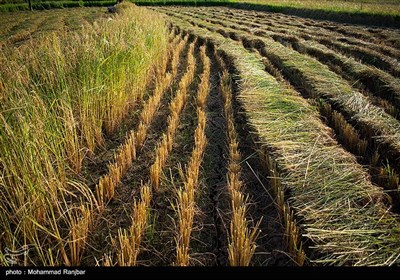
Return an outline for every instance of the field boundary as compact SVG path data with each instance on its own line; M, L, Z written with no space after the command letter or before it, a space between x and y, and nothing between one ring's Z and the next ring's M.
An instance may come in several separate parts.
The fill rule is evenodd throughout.
M115 5L116 1L47 1L45 2L33 3L32 5L34 10L39 10L60 9L66 8L87 7L102 7ZM17 3L15 4L4 4L0 5L0 13L10 12L23 11L29 11L29 7L28 3Z
M270 4L247 3L243 2L219 1L196 1L190 2L179 0L173 1L133 1L136 5L145 6L174 6L172 5L181 6L222 6L239 9L279 13L313 19L320 20L327 20L342 23L357 24L371 26L375 25L376 26L400 28L400 15L375 14L362 11L352 12L332 11L316 9L300 8L288 6L281 6Z
M153 1L141 1L129 0L138 6L170 6L174 5L179 6L222 6L239 9L279 13L313 19L320 20L327 20L342 23L357 24L371 26L378 26L385 27L400 28L400 15L394 15L373 13L362 11L353 11L349 12L328 10L317 9L268 4L238 2L234 2L227 0L213 0L185 1L181 0L161 1L157 0ZM79 7L88 7L97 6L97 7L114 5L117 1L45 1L47 2L33 3L33 9L38 10ZM18 3L16 4L6 4L0 5L0 12L26 11L30 9L27 3Z

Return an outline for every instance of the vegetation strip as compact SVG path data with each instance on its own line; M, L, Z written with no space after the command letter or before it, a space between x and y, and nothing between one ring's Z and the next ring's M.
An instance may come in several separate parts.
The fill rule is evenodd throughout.
M140 202L134 202L131 218L131 225L128 230L122 228L118 229L118 233L117 237L112 237L112 241L117 257L116 262L113 262L112 254L106 254L104 257L104 264L106 265L133 266L137 264L137 258L140 252L140 246L143 234L147 228L149 218L148 214L154 186L152 179L154 174L151 171L154 163L150 169L150 178L148 183L142 185L140 189ZM188 56L188 64L187 71L180 82L180 86L173 100L170 105L171 114L168 119L167 134L162 134L164 135L156 150L156 163L160 153L160 147L164 147L162 143L167 139L166 136L172 134L172 129L176 129L180 111L175 111L176 105L183 101L184 96L182 96L191 82L190 82L193 77L194 66L195 64L193 55L194 43L190 44ZM173 52L171 72L176 74L179 55L188 39L187 35ZM167 75L165 79L171 81L172 75ZM166 160L168 155L164 153L165 157L163 158ZM169 139L173 142L173 137Z
M168 155L171 151L173 147L173 143L175 134L179 123L180 114L186 102L187 98L187 94L188 88L192 81L194 76L195 66L195 59L193 55L195 44L194 42L190 44L188 58L188 63L187 70L185 74L179 83L179 87L175 97L170 104L170 108L171 114L168 118L168 131L164 134L161 142L157 149L155 162L153 164L150 168L150 178L151 184L156 192L158 191L159 183L160 179L160 175L165 164L167 160Z
M321 36L321 31L311 36L307 35L307 28L295 30L286 26L279 28L273 26L260 23L255 23L251 18L249 22L242 22L243 19L223 14L219 16L212 17L211 23L217 23L234 29L238 29L252 33L252 34L264 37L270 37L281 42L289 41L296 50L302 52L315 56L318 59L324 59L323 63L330 62L340 66L352 76L356 79L360 79L364 83L366 87L371 87L372 92L375 92L384 98L399 102L399 96L400 87L397 79L381 70L376 69L358 62L359 56L366 57L375 53L379 56L381 54L374 50L366 50L358 55L347 54L347 57L339 53L334 52L335 48L333 50L322 44L330 43L337 40L332 36ZM209 15L207 11L203 12L199 12L194 15L190 11L184 14L207 20ZM383 61L390 64L389 69L398 67L398 63L396 59L385 57ZM346 45L346 48L355 49L354 45ZM344 43L336 42L342 46L341 48L345 47ZM374 62L375 58L369 59ZM247 26L247 28L242 27Z
M200 54L203 65L203 72L201 75L201 80L198 91L197 102L197 108L198 124L194 134L195 144L188 164L185 171L183 181L184 179L183 186L177 190L177 198L176 205L178 220L178 225L176 241L176 265L181 266L185 266L189 265L190 255L189 257L190 239L193 225L193 221L195 214L195 194L198 187L199 172L207 140L205 134L205 130L207 118L205 111L205 104L209 89L210 60L206 55L205 47L203 45L200 49Z
M358 123L350 124L340 112L331 108L327 111L327 106L331 106L322 101L317 102L320 108L321 113L328 121L338 133L338 137L348 150L360 157L363 164L369 164L373 181L385 189L391 197L394 211L397 212L400 210L399 181L399 172L395 157L389 155L389 163L385 156L385 152L379 152L386 149L381 147L373 141L369 140L368 129L365 137L365 131L357 132L354 128ZM347 70L353 77L362 79L370 87L374 90L386 92L383 96L387 99L383 100L377 96L369 96L367 101L378 105L392 115L398 117L396 107L390 104L389 100L396 104L398 103L398 99L399 91L396 79L378 69L374 70L367 67L353 60L343 58L339 65ZM317 45L319 43L303 44L299 42L296 38L290 37L290 41L296 40L294 44L299 44L294 48L302 53L306 50L312 49L311 53L317 53L316 58L319 60L330 63L340 61L340 55L328 50L324 52L324 46ZM269 35L280 42L290 36L276 35L274 31L266 33L252 30L247 28L239 27L238 29L251 33L255 33L265 36ZM211 20L206 20L225 26L235 27L221 21ZM238 36L232 33L224 34L238 40ZM307 97L314 94L307 93ZM332 69L337 72L336 66ZM245 46L252 48L251 44ZM361 139L359 134L364 135ZM373 82L370 81L372 76ZM382 97L382 93L378 94Z
M257 131L264 144L261 152L265 157L270 153L281 176L273 179L278 181L289 195L285 197L294 211L303 236L311 240L308 257L310 262L335 264L370 265L392 264L398 261L398 242L396 238L398 224L395 217L387 212L387 208L381 201L383 192L371 184L363 169L356 163L354 157L341 149L332 139L318 117L318 112L295 93L280 86L273 77L266 74L260 61L243 48L220 36L202 29L192 27L175 17L175 24L195 35L210 41L219 49L227 54L238 71L240 84L239 98L243 104L250 121ZM332 219L336 222L329 223L323 222Z
M227 122L227 129L229 157L227 180L227 188L231 198L231 206L232 214L230 226L230 240L228 246L228 257L230 266L249 266L257 246L256 241L259 231L260 220L254 228L250 229L246 218L248 197L244 195L243 190L245 187L241 179L241 170L240 166L241 156L238 150L238 136L235 128L232 104L232 92L230 84L230 78L229 73L225 70L222 75L220 86L224 101L224 111Z
M136 265L137 257L139 253L141 239L147 226L148 212L152 195L151 190L148 184L140 186L140 202L134 201L131 216L131 226L128 230L121 228L118 229L118 234L116 238L111 237L112 243L116 250L117 261L116 264L120 266L129 266ZM136 139L132 149L140 151L147 137L147 132L154 119L155 114L158 110L159 104L165 92L177 75L177 71L179 63L179 57L187 42L188 36L180 41L180 36L176 36L170 48L171 64L170 72L167 72L167 58L162 62L156 73L156 81L153 95L148 100L141 113L139 122L137 132L131 131L131 137L127 140ZM106 254L104 257L104 264L111 265L115 265L112 254ZM117 172L120 181L132 164L133 158L131 158L131 162L127 168L120 168L121 172ZM116 162L117 166L124 167ZM111 182L115 181L110 177ZM112 176L112 172L107 176ZM100 181L98 187L100 187Z
M396 170L400 151L399 147L400 141L400 124L392 117L373 105L360 93L353 90L348 83L344 81L334 73L328 70L326 66L321 64L313 59L302 55L292 50L282 51L282 45L268 38L259 38L230 28L218 29L215 24L208 23L203 26L209 29L214 30L226 36L243 42L244 46L251 49L255 48L264 56L269 58L274 65L289 77L289 81L299 88L309 97L328 101L331 106L344 115L343 120L348 120L351 125L360 127L359 132L365 139L368 139L368 149L370 152L365 157L367 162L374 166L381 165L377 182L380 182L390 193L394 200L394 206L398 209L398 198L399 186L397 182L399 181L399 170ZM332 83L336 88L335 92L330 90ZM394 167L396 172L391 172ZM360 153L363 157L366 153ZM379 177L385 178L382 181ZM267 51L266 46L270 46Z
M391 36L396 36L396 30L370 29L375 32L368 32L365 34L357 32L358 28L354 26L346 28L336 26L332 23L327 23L323 25L318 22L307 23L299 17L287 18L290 22L280 20L280 16L275 14L260 14L253 15L246 11L220 10L214 12L214 18L218 18L231 21L240 21L239 18L246 21L246 25L250 25L253 28L263 28L269 31L279 32L288 35L298 35L304 39L312 39L333 49L338 50L350 56L354 56L368 64L369 63L378 67L391 71L398 76L398 70L397 59L393 59L399 57L399 49L382 44L382 39ZM213 12L211 9L205 12ZM184 7L180 9L184 12ZM358 37L362 38L354 38L353 36ZM187 12L192 12L193 10Z

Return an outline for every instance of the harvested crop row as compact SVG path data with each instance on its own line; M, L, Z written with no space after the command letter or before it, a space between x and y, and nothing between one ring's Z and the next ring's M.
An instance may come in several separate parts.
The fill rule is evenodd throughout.
M257 246L256 241L259 231L259 222L254 228L250 229L246 218L248 198L243 192L244 186L241 180L241 169L240 164L241 160L241 156L238 150L238 137L235 126L232 104L232 93L229 73L225 70L222 75L221 80L221 91L224 101L224 111L227 124L227 133L229 156L227 179L227 187L231 200L231 213L230 231L228 249L228 257L230 266L249 266Z
M50 15L49 14L44 17L38 17L30 16L29 18L17 25L12 29L7 37L7 41L11 44L15 44L23 41L29 39L30 35L38 29L47 19Z
M126 212L129 216L125 218L119 218L119 223L123 224L127 221L131 226L127 228L121 227L116 228L112 227L102 234L110 235L111 245L110 251L102 256L104 266L105 265L132 266L137 264L137 258L140 252L140 245L144 234L148 226L149 211L152 198L152 192L149 183L145 184L139 180L126 179L122 183L123 190L117 195L121 206L117 211ZM136 146L141 161L149 161L148 151L152 150L152 146L158 146L153 137L154 130L153 124L157 126L156 122L159 122L160 114L153 118L159 109L162 99L168 99L170 96L162 97L170 86L172 90L172 82L179 79L177 69L180 64L179 58L185 48L188 39L188 35L183 39L176 34L170 45L170 63L164 61L156 71L155 87L153 95L149 98L140 115L138 127L144 127L140 134L138 129L136 140ZM137 184L141 187L136 192L140 193L140 198L134 201L133 206L129 198L124 193L132 191L132 186ZM131 168L127 174L129 178L138 171L143 172L142 168L146 168L146 163L143 167L138 161L138 166ZM106 219L112 219L119 216L109 212ZM141 135L140 142L137 141L139 135ZM149 129L151 133L147 136ZM149 139L151 143L145 142ZM115 208L115 203L111 207ZM131 208L126 211L126 207Z
M238 72L240 79L240 91L239 96L251 124L256 130L263 143L260 152L267 161L266 157L270 154L279 176L276 180L285 189L289 196L285 197L294 211L303 237L312 243L308 248L308 261L319 263L363 265L391 264L398 261L398 240L396 236L397 222L395 217L387 212L387 209L381 200L384 195L381 190L371 184L365 172L355 161L354 157L340 148L329 135L329 131L319 120L317 111L295 93L282 86L263 70L263 66L257 58L238 45L215 34L200 28L192 27L178 18L174 18L174 23L191 33L207 40L227 55ZM374 247L378 242L380 247Z
M107 174L101 177L95 189L97 209L92 209L92 211L83 211L80 209L85 209L83 204L78 208L81 213L88 213L78 220L74 214L70 219L70 234L68 243L70 247L71 258L64 256L64 262L69 265L79 265L86 245L86 241L88 233L94 230L97 223L93 218L95 213L94 210L98 210L101 216L110 200L114 197L115 190L136 159L136 151L140 149L142 143L137 141L138 134L132 129L128 134L125 141L117 151L114 157L114 162L109 164ZM165 57L161 63L156 73L155 88L152 96L147 101L143 108L140 120L140 124L144 123L146 128L151 124L159 103L164 93L174 78L174 73L166 73L168 59ZM173 57L180 54L186 41L182 40L178 45L176 40L177 47L173 53ZM172 61L172 69L177 68L178 61L176 59ZM142 209L144 201L139 204L133 207ZM144 193L142 194L143 200L147 197L148 193L144 189ZM79 228L79 235L74 232L74 228ZM141 139L145 140L145 134ZM173 49L176 46L172 45Z
M320 102L321 112L338 134L338 137L348 150L362 158L362 163L370 164L370 171L373 181L385 189L391 197L395 212L399 211L399 203L400 199L399 192L399 179L398 170L392 170L396 163L391 162L391 166L387 164L387 159L379 157L379 151L375 149L373 142L368 149L374 151L367 154L368 141L359 138L357 131L351 126L339 112L331 109L327 111L326 109L329 104L324 104ZM400 90L396 90L396 80L382 71L378 70L371 70L367 67L353 60L342 58L337 54L330 51L317 43L308 44L299 42L295 37L289 39L301 45L294 48L303 52L312 49L312 53L317 53L317 59L321 60L330 64L334 61L338 61L342 67L346 69L355 78L361 78L377 90L382 89L386 93L385 97L397 104L399 99L398 97ZM391 105L387 100L383 100L378 97L372 96L368 96L371 103L377 104L387 111L392 115L397 116L397 112L396 107ZM275 33L269 32L274 39L278 38L279 41L287 39L288 36L280 35L272 35ZM240 27L238 29L253 33L251 29ZM371 82L371 74L375 82ZM258 31L257 35L262 35Z
M286 33L297 31L306 36L319 36L324 38L327 36L332 38L336 42L340 42L357 46L377 51L385 55L389 58L393 57L397 59L400 57L400 51L388 44L388 39L374 38L378 31L390 34L395 38L397 31L388 29L382 30L377 29L363 39L359 39L348 32L335 31L329 24L335 24L331 22L327 22L321 25L317 20L312 23L303 24L308 20L300 17L271 13L254 12L242 10L223 8L219 7L218 9L208 8L194 8L189 10L192 11L199 11L209 13L214 17L222 16L231 19L241 19L245 22L252 24L261 24L266 28L270 28L274 30L281 30ZM176 11L189 11L187 8L175 8ZM347 27L349 30L358 28L356 26Z
M22 21L27 20L25 17L17 17L19 18L11 17L2 17L0 20L0 25L3 27L1 31L0 32L0 37L1 41L2 41L7 38L10 34L11 31L16 29L18 25L20 25Z
M283 23L288 26L296 27L317 32L327 32L331 34L335 37L339 37L346 36L355 38L360 43L373 43L378 45L385 41L386 44L392 45L392 49L398 49L399 47L397 31L394 29L366 28L354 25L350 26L346 26L332 22L321 21L306 19L299 17L280 14L260 12L252 12L243 10L229 9L230 13L225 13L227 14L238 17L251 15L255 20L263 22L268 22L272 20L276 23Z
M111 237L111 242L115 250L117 257L115 264L111 255L104 254L104 266L112 266L116 265L121 266L137 266L137 258L140 252L140 247L142 238L147 228L148 217L152 193L151 187L147 185L142 185L140 189L140 202L134 201L131 217L131 226L127 229L119 228L117 237Z
M205 111L205 107L207 96L209 91L210 59L207 57L205 45L200 48L200 55L203 66L203 72L201 75L201 80L199 86L197 98L197 110L198 124L194 134L195 144L188 164L185 171L183 181L183 186L177 190L176 208L178 220L177 226L176 249L176 260L175 264L179 266L185 266L189 265L190 257L189 253L191 234L193 227L193 222L195 214L195 197L198 186L200 167L207 141L205 133L206 123L207 119Z
M399 50L386 44L387 39L375 39L376 32L370 34L363 39L358 39L348 32L336 31L327 24L328 28L316 22L313 24L309 24L305 25L297 22L303 22L304 19L297 17L287 17L287 20L283 20L276 17L276 14L268 14L268 17L263 18L258 16L258 14L252 14L247 11L232 10L234 13L225 13L221 11L215 15L226 16L232 19L240 18L248 22L261 24L266 27L270 27L275 30L279 29L286 30L289 32L294 31L299 32L305 35L319 37L323 39L329 37L336 43L340 44L340 42L345 43L343 46L349 44L355 46L356 48L360 47L380 52L389 58L394 57L398 59L400 54ZM395 34L395 30L386 31L384 32L389 32ZM357 27L354 26L348 27L349 29ZM346 49L351 52L351 49Z
M160 67L157 71L156 83L154 93L149 99L141 112L140 119L136 132L132 130L126 140L125 143L115 157L114 163L110 164L108 167L108 174L100 178L98 185L96 187L96 192L99 205L104 206L113 197L115 188L118 186L123 176L131 166L136 157L136 150L142 147L147 135L147 131L153 119L154 115L157 110L163 94L170 85L177 73L178 61L179 56L183 48L187 41L188 37L187 37L179 43L173 53L172 58L172 69L171 73L166 73L167 63L167 59L163 60Z
M190 85L194 75L194 67L195 63L193 53L195 43L191 43L189 47L188 58L188 62L186 72L179 83L179 88L173 100L170 105L170 114L168 121L167 132L163 136L161 142L157 145L155 162L150 169L150 179L148 183L141 186L141 195L140 202L134 204L131 216L131 225L128 230L120 228L117 237L112 237L112 242L117 256L117 260L116 264L120 266L131 266L136 265L138 255L140 252L140 244L144 233L147 227L148 218L148 213L152 196L152 188L154 188L153 180L155 175L152 171L161 154L163 155L164 165L171 150L163 150L168 139L172 142L170 146L172 150L173 136L176 130L182 108L184 104L182 101L186 98L182 95L185 94L189 85ZM173 56L172 71L176 74L177 65L179 54ZM105 255L105 264L109 265L114 264L110 255ZM180 42L187 42L188 36ZM179 48L182 49L184 45L181 43ZM170 138L167 139L167 134Z
M194 77L195 67L195 59L193 55L194 48L196 43L194 42L190 44L188 58L188 64L187 69L185 74L180 81L178 90L175 96L170 105L170 110L171 114L168 118L168 131L164 134L161 142L157 149L155 162L153 164L150 168L150 178L151 184L156 192L158 191L160 175L168 157L168 155L171 151L173 146L174 137L179 123L180 114L186 102L187 98L187 94L188 88L192 81Z
M148 102L148 106L142 111L136 135L138 148L142 147L144 143L149 125L159 105L164 92L171 84L174 78L177 74L179 62L179 58L182 51L188 40L188 36L187 36L176 45L176 49L173 51L171 65L171 72L166 75L165 77L163 76L166 71L167 64L163 64L159 71L158 77L156 81L156 85L155 92ZM179 35L175 37L179 40ZM174 46L176 44L171 44Z
M87 29L96 20L107 16L102 8L96 8L87 8L86 9L76 8L49 11L19 12L2 13L2 16L0 20L0 26L2 26L2 30L0 32L0 39L1 43L12 44L23 42L25 40L30 40L38 34L48 34L52 31L59 31L63 29L67 29L70 31L80 29L84 25Z
M200 16L210 20L211 22L218 17L223 22L229 21L236 22L240 25L245 24L251 27L254 32L258 32L259 28L273 32L277 32L289 35L297 35L302 38L308 40L313 40L325 45L335 51L341 52L349 57L354 57L362 61L367 64L372 65L387 71L398 77L400 72L398 61L392 57L399 51L388 48L381 44L377 45L370 43L364 46L357 44L347 44L348 38L338 34L334 35L329 32L323 32L320 30L310 31L310 28L298 28L290 26L287 22L283 23L272 17L267 20L263 21L246 16L231 16L224 13L210 17L209 12L205 11L203 12L197 12L194 16L198 17ZM182 9L183 14L191 15L194 11L187 9ZM383 54L389 52L388 55Z
M341 79L334 73L328 70L326 66L311 58L307 57L287 48L283 48L282 45L268 38L259 38L228 28L223 29L218 29L218 25L208 23L202 24L202 21L198 20L194 24L198 22L208 29L214 30L222 34L235 40L242 40L244 45L249 48L255 48L264 56L270 59L277 68L283 72L296 87L300 88L307 93L307 97L320 98L327 100L333 108L342 113L351 124L356 125L360 128L360 133L365 139L369 139L369 149L372 150L372 154L381 154L381 162L389 161L391 168L397 166L400 150L400 125L395 119L383 112L383 110L374 106L360 93L353 90L348 83ZM336 90L332 92L331 90L332 84L335 85ZM394 178L399 177L395 173Z
M296 50L302 52L315 56L324 63L331 63L344 69L353 78L360 81L366 87L370 89L372 93L390 101L394 101L396 106L400 101L400 85L397 79L381 70L365 65L352 58L353 56L347 57L331 50L324 45L314 42L324 40L328 42L333 42L334 38L321 39L321 35L307 36L303 35L308 31L302 29L297 31L284 28L271 27L271 25L259 24L236 17L228 18L224 15L220 16L209 17L208 12L198 13L195 15L190 12L186 12L187 15L210 21L211 23L220 24L224 26L245 31L260 36L267 36L279 41L289 41L296 45ZM398 65L397 61L392 65ZM298 37L306 39L304 40L298 38ZM389 106L392 111L393 107Z
M286 33L287 29L283 29L279 31L274 28L259 24L249 23L236 19L227 20L226 17L219 18L214 16L213 19L208 21L235 29L239 29L260 36L266 36L271 37L275 40L286 42L289 41L296 50L300 52L312 55L323 63L334 64L333 70L337 69L334 67L340 67L353 78L360 81L364 86L370 90L372 95L377 96L376 104L380 105L393 115L397 115L396 105L400 103L400 86L397 79L381 70L372 68L362 64L353 59L334 52L323 45L309 40L309 37L306 41L295 37L298 36L303 37L304 30L300 32L291 32L287 35L282 33ZM390 106L389 102L381 101L380 98L383 98L394 103L395 106ZM193 17L204 18L199 16L199 12L195 15L189 13L185 13ZM207 13L203 13L206 21L208 17ZM242 27L247 25L249 28ZM332 41L332 37L328 40ZM234 24L227 24L230 22Z

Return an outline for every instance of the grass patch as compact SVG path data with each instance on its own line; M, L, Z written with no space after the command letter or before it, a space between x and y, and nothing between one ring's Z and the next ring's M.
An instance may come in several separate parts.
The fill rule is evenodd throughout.
M115 5L116 1L45 1L43 2L33 2L32 6L34 11L35 10L60 9L66 8L81 7L97 7L110 6ZM25 11L29 11L29 7L27 3L14 3L0 4L0 12L6 12Z

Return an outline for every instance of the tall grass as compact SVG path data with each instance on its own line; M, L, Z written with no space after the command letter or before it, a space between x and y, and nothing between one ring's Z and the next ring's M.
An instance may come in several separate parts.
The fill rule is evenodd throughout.
M75 178L81 172L84 158L95 153L98 146L104 144L104 135L114 132L135 104L143 96L143 89L147 83L151 69L165 55L167 32L164 22L157 14L127 3L119 6L117 15L94 23L92 27L86 27L80 32L58 32L46 37L27 43L19 49L5 45L0 55L0 89L1 93L0 116L0 162L1 176L0 205L1 211L0 228L3 233L0 238L1 250L5 248L15 249L26 244L34 244L35 248L29 263L49 265L60 263L61 258L59 252L65 250L58 245L71 234L65 232L64 220L68 221L69 205L68 201L77 195L85 200L91 195L86 186ZM86 228L73 217L74 229Z

